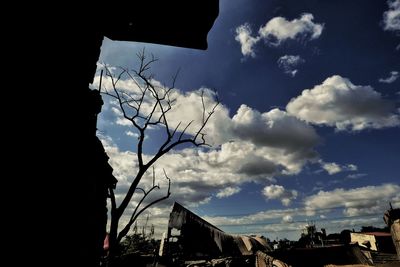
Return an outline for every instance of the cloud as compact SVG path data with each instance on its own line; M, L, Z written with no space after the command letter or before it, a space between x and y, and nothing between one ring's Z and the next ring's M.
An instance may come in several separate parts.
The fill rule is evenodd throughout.
M281 150L269 152L267 148L261 149L248 142L230 142L222 144L219 149L201 150L194 148L187 148L179 150L172 150L157 161L155 165L155 173L161 188L154 196L164 195L167 188L167 182L162 171L164 168L171 180L171 198L159 204L162 206L171 205L175 200L189 206L193 203L202 203L210 200L211 196L215 194L220 198L229 196L239 192L239 186L244 183L258 181L274 181L273 176L277 175L288 174L301 167L304 159L298 159L288 158ZM122 151L108 138L103 138L102 142L109 157L109 161L114 170L113 174L118 180L116 195L118 201L120 201L129 188L138 167L136 152ZM152 180L152 172L147 172L139 186L143 188L150 188ZM293 197L286 194L282 198L283 203L288 204ZM150 161L151 155L144 154L144 163ZM271 167L265 168L264 163L268 163ZM254 165L254 169L249 167Z
M337 231L335 232L339 232L343 230L343 228L351 229L355 229L358 227L369 225L376 225L383 224L383 220L382 220L381 216L377 217L358 218L348 219L343 219L333 220L327 223L326 224L331 227ZM322 226L326 227L323 225L322 225Z
M239 173L250 175L275 174L278 169L278 166L273 162L261 156L257 155L249 155L249 157L245 159L241 166L238 170Z
M245 174L249 177L271 177L277 174L293 174L298 173L307 161L315 159L318 155L313 148L320 142L320 138L313 127L282 110L274 109L262 113L245 105L241 105L234 115L230 117L228 108L222 104L220 104L204 129L206 141L210 144L214 145L215 149L209 152L210 157L217 159L222 158L225 164L230 165L224 161L236 162L232 167L238 173ZM197 130L202 119L201 94L201 90L182 93L178 90L174 91L171 97L176 100L173 108L167 115L170 127L174 127L179 124L187 125L191 120L195 120L185 132L193 135ZM206 91L204 101L206 106L211 107L216 103L210 90ZM178 131L183 129L183 125Z
M242 190L238 187L227 187L223 189L222 189L218 192L216 196L218 197L216 198L225 198L233 195L241 191Z
M328 163L321 160L319 160L319 164L320 163L322 168L330 175L331 175L342 172L343 171L357 171L358 167L357 166L353 164L341 165L337 163L332 162Z
M379 82L384 83L390 83L388 84L395 82L399 77L399 72L397 71L391 71L390 74L390 76L386 78L381 78L380 77Z
M241 184L252 182L276 182L275 176L299 174L306 163L317 160L318 155L314 149L320 142L320 138L313 127L283 110L275 109L262 112L245 105L240 106L236 112L231 113L225 105L220 104L204 130L208 134L204 137L213 147L205 149L190 147L176 147L157 161L155 165L156 182L160 185L161 190L156 190L144 203L148 203L154 199L165 195L168 185L162 170L165 169L172 182L170 198L158 204L156 208L148 211L158 213L162 210L168 214L174 201L180 201L184 206L192 207L209 202L213 196L221 198L239 193ZM194 135L202 121L203 114L201 97L202 93L207 111L215 104L215 92L206 88L185 92L175 89L171 93L171 97L174 101L172 109L167 115L170 127L175 127L180 123L177 133L181 132L190 121L194 120L186 132L189 135ZM103 135L101 138L118 182L116 192L117 204L121 201L128 190L138 168L136 151L121 151L110 136ZM101 120L111 123L121 119L119 130L122 135L114 138L120 143L120 138L130 138L135 142L135 131L131 123L123 124L123 115L114 100L105 97L105 108L100 115ZM287 190L278 198L285 205L289 205L291 201L297 197L297 190ZM135 85L121 78L119 85L124 92L136 94L138 88L128 88ZM152 172L147 172L138 186L147 190L152 184ZM134 196L127 212L132 211L142 196L138 191ZM143 112L147 112L152 103L149 99L143 105ZM142 156L146 164L153 155L146 153ZM160 215L155 222L164 222L169 218ZM103 85L108 88L110 84L109 79L103 78ZM279 216L279 221L288 213L283 211ZM163 134L162 129L157 128L152 130ZM157 87L162 89L161 83L154 81ZM145 139L145 146L150 143ZM128 220L125 214L123 220ZM95 81L100 81L96 76Z
M373 89L371 86L362 86L352 84L350 80L337 75L326 79L322 84L318 85L311 89L305 89L300 96L291 99L286 108L288 113L300 119L314 124L332 126L339 130L347 130L358 131L370 128L377 129L388 127L400 126L400 117L393 101L383 99L381 94Z
M276 163L274 169L280 169L282 174L292 174L299 173L302 167L307 161L314 160L318 156L313 147L320 143L320 138L313 128L300 120L279 109L275 109L262 113L245 105L241 105L232 119L231 123L230 140L252 144L257 152L253 155L258 155L266 160ZM252 168L255 166L250 166L253 170L268 169L273 169L272 165L265 161L263 167ZM225 120L225 125L230 123Z
M151 216L151 223L156 226L156 234L160 236L168 221L169 212L174 201L177 201L190 208L210 202L212 194L217 193L218 197L225 197L239 192L240 188L236 185L252 180L249 176L239 173L241 162L254 152L255 147L248 144L226 143L219 150L205 151L193 149L174 150L159 159L155 165L156 183L160 185L161 189L154 192L144 204L158 197L165 195L167 187L167 181L162 177L164 168L172 181L170 198L157 204L157 206L147 211ZM121 202L133 179L137 168L137 156L135 152L119 150L109 137L100 136L106 151L110 158L109 162L114 169L113 173L118 180L116 192L117 203ZM305 214L292 208L287 210L271 210L254 214L253 221L259 221L271 218L282 218L286 215ZM121 221L121 226L128 220L129 214L143 195L138 191L134 196L132 201ZM150 188L152 181L152 175L149 171L143 178L139 185L142 188L146 189ZM246 222L248 218L241 218L237 221L233 220L220 219L219 222L235 224L241 222ZM294 194L285 196L288 200L282 199L283 202L289 202L294 198ZM139 226L144 224L143 215L139 221ZM145 162L149 160L151 155L144 155Z
M296 39L301 38L305 40L309 39L310 40L317 39L322 33L324 25L313 22L314 16L309 13L304 13L298 19L294 19L290 21L283 17L277 17L273 18L269 21L264 26L259 29L259 33L262 38L269 44L276 46L280 45L284 41L288 39Z
M327 171L330 174L328 175L332 175L338 173L342 171L342 169L338 164L334 163L323 163L322 168L323 166L323 169Z
M159 227L166 224L171 207L175 200L190 208L209 202L213 196L221 198L240 193L240 185L250 182L276 182L275 176L298 174L308 162L318 160L318 155L314 149L320 142L320 138L313 127L283 110L277 109L261 112L243 104L232 114L225 105L220 104L204 130L207 134L205 138L213 147L205 149L178 147L162 157L155 164L156 183L160 185L161 190L156 190L143 204L165 195L168 185L162 171L164 168L172 182L171 187L172 196L148 211L153 217L152 221ZM195 120L185 132L189 135L194 135L198 129L203 117L201 94L208 111L215 103L215 92L206 88L185 92L175 89L171 93L171 97L174 101L172 110L166 115L171 129L181 123L178 134L191 120ZM116 192L116 199L119 204L128 190L138 167L136 153L132 151L121 151L109 136L103 136L102 139L118 182ZM101 120L110 124L116 121L122 134L114 139L127 138L135 139L135 131L131 123L127 123L114 100L105 98L105 108L100 116ZM280 221L287 215L305 214L305 211L285 210L281 211L254 214L254 221L272 217ZM297 196L297 190L285 190L278 198L287 207ZM139 92L134 83L121 79L118 84L124 92L135 94ZM137 191L121 222L127 221L129 214L139 201L142 195ZM149 189L152 184L152 172L147 172L139 184L140 188ZM151 100L146 100L143 104L143 113L148 112L152 104ZM103 85L108 89L111 85L109 79L103 77ZM144 154L144 163L148 162L152 155ZM159 90L163 88L160 82L153 81ZM152 129L163 134L161 129ZM99 77L95 77L95 82L99 83ZM149 141L145 138L145 147Z
M393 31L397 32L400 31L400 0L389 0L387 1L389 8L389 10L385 11L383 15L383 26L384 30L389 31Z
M244 234L261 234L271 238L276 238L278 232L281 238L285 236L291 240L297 240L300 236L301 230L307 225L306 221L310 220L305 217L307 214L304 208L297 208L295 209L288 209L261 211L256 213L248 214L241 216L204 216L203 218L213 224L231 233ZM331 233L339 233L345 228L350 229L354 228L355 229L364 225L369 225L372 223L378 226L380 222L383 227L382 213L382 209L378 215L366 215L361 218L357 216L356 218L347 216L343 218L331 219L326 219L331 217L329 216L337 217L337 215L327 214L319 214L318 218L310 219L316 221L318 227L324 228Z
M210 179L204 179L201 182L197 181L205 172L201 169L207 167L206 163L200 168L197 175L195 165L199 160L199 158L193 160L192 164L190 159L178 161L193 153L192 149L179 153L173 153L169 154L165 157L160 159L155 165L156 184L159 184L161 189L154 192L147 201L148 202L153 198L164 196L168 187L168 182L164 178L163 167L171 179L171 196L168 200L161 202L158 206L162 207L169 206L176 200L190 207L194 203L205 203L210 200L210 196L215 189L226 187L221 183L215 183ZM135 170L138 170L137 155L135 152L119 150L117 146L108 138L101 137L101 140L109 158L109 162L113 169L113 174L118 180L116 191L116 198L118 203L123 198L127 191L136 174ZM148 171L138 186L146 190L152 186L152 172ZM139 192L134 194L133 203L134 205L143 195ZM151 158L151 155L143 155L146 162ZM214 175L211 179L215 179Z
M166 113L166 118L172 130L180 124L180 126L177 130L178 133L184 130L187 125L192 124L186 129L186 133L194 135L201 127L203 120L203 114L202 95L207 114L216 103L215 99L216 94L213 90L206 88L202 88L193 91L183 92L178 89L174 88L170 93L171 104L173 108ZM140 99L142 92L136 83L131 77L122 75L116 86L119 91L124 93L125 99L128 95L133 99ZM111 106L109 110L112 115L108 119L116 122L116 124L123 126L131 126L132 122L124 118L123 114L119 105L115 99L105 96L104 98L106 102L105 106ZM153 112L153 122L160 117L161 111L158 107L153 111L155 100L151 93L148 90L140 106L140 116L146 118ZM220 104L212 118L212 120L218 123L228 117L229 112L227 108ZM102 84L103 91L112 92L113 88L112 79L109 77L103 77ZM157 92L162 96L167 88L160 82L153 79L151 82ZM128 116L133 115L136 111L124 104L126 112ZM98 87L100 76L95 76L92 87ZM223 129L223 124L218 129L220 137L227 131ZM140 125L144 121L138 118L134 121ZM208 132L208 137L215 137L214 132ZM165 109L168 105L165 101L162 101ZM209 126L208 131L214 131ZM107 117L108 114L100 114Z
M289 75L293 77L297 74L298 70L295 68L299 65L305 62L304 58L303 60L299 55L293 56L295 55L287 55L280 57L277 62L279 67L284 70L284 73Z
M263 188L263 195L269 199L277 199L281 200L282 204L285 206L289 206L291 203L291 201L297 198L298 192L295 190L288 190L283 187L284 186L276 185L270 185Z
M186 133L193 135L197 133L202 124L203 116L202 95L207 114L216 103L215 97L216 93L210 89L206 88L201 88L197 90L185 92L175 89L171 93L170 98L174 100L171 110L166 115L169 125L172 129L179 125L178 132L182 131L190 122L192 124L186 129ZM219 145L225 142L230 137L231 127L228 107L221 104L216 108L215 112L210 119L204 130L207 134L205 137L207 142L212 145Z
M352 179L356 179L367 176L367 174L365 173L357 173L355 174L351 174L347 175L347 178Z
M261 112L242 104L231 118L229 109L225 105L220 104L204 129L206 141L217 149L209 152L214 155L224 155L232 147L249 151L246 157L238 157L242 161L235 166L235 171L243 176L271 178L275 174L294 174L300 172L303 166L310 160L314 160L317 156L314 147L320 142L320 138L313 127L284 111L277 109ZM181 132L193 120L185 133L194 136L201 126L203 116L202 95L207 114L216 103L214 91L206 88L201 88L197 90L184 92L177 89L172 90L170 98L174 100L172 108L166 115L170 129L173 129L179 125L177 133ZM125 131L131 130L128 126L132 127L131 123L123 118L123 114L115 105L109 103L105 105L112 106L101 115L101 119L107 119L111 121L115 121L120 125L126 127ZM141 92L138 88L136 83L123 77L118 81L118 87L126 93L137 94ZM144 117L151 111L152 103L151 99L146 99L141 108ZM110 78L103 78L103 88L112 88ZM160 90L164 90L160 82L153 80L154 85ZM97 75L94 80L94 87L100 81ZM230 150L231 156L237 155ZM159 111L155 110L156 118ZM217 151L219 147L223 149Z
M198 203L220 191L219 197L230 192L224 191L227 187L236 188L243 183L255 181L274 181L273 177L277 175L291 175L299 173L307 162L318 157L313 147L319 143L319 137L312 127L283 111L276 109L263 113L243 105L231 119L226 108L222 106L209 123L206 130L213 137L211 141L217 144L214 148L203 150L195 148L189 148L171 151L156 162L156 175L162 179L163 173L159 171L164 168L172 179L172 192L175 199L184 199L183 204ZM137 167L136 161L137 157L136 153L128 151L120 151L111 139L107 139L105 147L110 159L110 163L114 169L114 175L119 179L118 190L122 193L127 191L129 183L133 179L134 171ZM192 119L203 114L192 106L199 101L197 92L175 95L177 106L183 109L168 115L172 126L181 119L184 123L187 118L183 114L192 114ZM152 155L144 155L145 162L149 160ZM148 183L152 180L149 173L147 179ZM124 132L129 133L134 132L127 128ZM167 204L171 202L173 198L164 202ZM184 102L189 105L179 105Z
M377 186L368 186L351 189L338 188L332 191L320 191L316 194L308 197L305 200L305 208L311 213L318 211L327 211L331 209L343 208L343 214L347 216L354 216L376 214L374 213L382 212L387 208L388 202L400 197L400 186L396 184L385 184Z
M136 94L138 94L141 92L139 88L137 83L126 75L122 75L115 87L119 90ZM105 66L102 64L97 63L98 68L97 71L98 74L94 77L93 83L90 87L98 89L100 82L100 76L98 72L102 69L107 69L113 75L119 75L119 74L123 69L107 65ZM112 92L114 87L113 84L111 77L107 76L104 74L102 78L102 92L106 91L110 93Z
M282 222L285 223L289 223L293 222L293 217L290 215L286 215L282 218Z
M239 42L241 45L241 51L244 56L250 56L255 57L255 53L253 49L254 45L260 40L259 37L253 37L252 35L252 31L250 25L246 23L236 28L236 33L235 40Z
M172 202L177 201L188 207L193 207L210 201L212 196L225 197L239 192L239 186L244 183L252 181L264 181L269 180L273 181L272 176L285 172L288 173L302 166L304 159L299 159L288 157L287 153L279 148L260 147L246 141L236 141L222 144L218 149L202 150L194 148L187 148L179 150L173 150L157 161L155 165L156 183L160 185L161 189L156 191L145 203L147 203L153 199L165 195L167 187L167 182L162 171L164 168L172 182L170 198L158 204L156 208L164 210L167 215L161 218L156 218L155 223L166 223ZM109 161L114 170L113 174L118 180L116 192L117 203L121 202L127 191L138 167L136 153L129 151L121 151L113 142L111 138L102 135L101 140L110 159ZM296 198L298 192L287 190L278 196L284 205L289 205L292 200ZM150 188L152 181L152 173L148 171L138 186L146 189ZM272 218L285 216L288 212L283 212L259 214L254 218ZM138 202L142 195L138 192L133 196L132 205L125 215L124 219ZM144 154L145 163L150 159L151 155ZM269 163L270 167L263 167L263 163ZM250 166L255 166L253 170Z
M357 171L358 169L358 167L356 165L352 164L347 164L347 166L345 168L346 170L351 171Z
M116 124L119 125L123 126L127 126L131 125L131 122L128 120L122 117L118 117L116 121Z
M383 223L382 218L382 212L388 208L387 199L392 201L393 206L398 207L400 204L400 194L392 193L400 187L397 185L390 185L385 191L385 185L359 188L347 190L342 189L345 193L341 193L340 189L329 191L326 197L335 196L339 191L339 196L335 198L332 203L344 196L347 200L339 201L338 205L330 205L331 208L326 208L326 204L314 209L312 214L310 207L305 205L304 208L292 208L261 211L256 213L246 214L239 216L201 216L206 220L230 233L242 233L247 234L254 233L262 234L274 238L278 232L281 237L285 233L291 233L288 237L292 240L299 239L300 231L306 224L307 216L314 216L317 211L319 213L316 220L319 227L326 228L328 232L339 232L345 228L350 229L366 225ZM156 232L161 238L161 233L166 227L168 222L168 218L172 205L159 205L148 211L151 215L151 223L156 226ZM369 203L364 204L363 197L370 192L375 192L376 189L378 193L370 195L373 200L379 199L379 194L389 194L389 196L384 195L385 200L377 201L378 205L371 205L371 210L368 210ZM344 219L325 219L338 216L327 212L338 208L343 208ZM360 197L356 202L352 199L348 199L353 193ZM139 221L139 225L143 225L145 221L144 215ZM346 209L343 203L350 202ZM357 202L363 205L356 205ZM190 204L189 208L194 206ZM319 200L314 201L319 202Z
M124 126L128 126L132 124L131 123L129 120L125 119L122 112L118 107L114 105L114 106L110 107L112 108L110 109L116 118L115 123L118 125Z
M309 13L304 13L298 19L294 19L290 21L283 17L275 17L270 20L263 26L259 30L257 36L252 36L252 30L250 24L246 23L237 27L235 33L235 40L239 42L241 46L241 51L244 56L256 57L254 47L260 40L264 40L265 43L274 46L278 46L283 42L289 39L295 40L298 39L305 41L311 40L319 38L322 33L324 26L323 24L313 23L314 16Z
M265 112L260 112L243 104L231 117L227 107L221 103L205 128L207 142L215 146L208 149L184 148L178 147L159 159L155 165L156 179L162 189L156 191L146 202L157 197L163 196L168 186L162 170L165 169L172 181L170 198L160 203L158 207L163 208L170 207L174 201L178 201L187 206L198 205L209 202L213 195L220 198L239 193L240 185L250 182L276 182L274 176L285 175L293 175L299 173L307 162L315 160L319 157L314 148L320 141L320 137L311 126L282 110L275 109ZM186 134L193 135L197 130L203 117L201 96L203 91L205 107L209 107L215 104L214 92L205 88L193 91L185 92L173 90L170 97L174 100L173 109L167 115L170 127L174 127L180 123L184 126L194 119L192 126L187 129ZM121 151L109 136L103 136L102 139L118 182L116 192L116 198L119 203L127 191L138 167L136 153L131 151ZM99 115L103 121L115 121L119 119L124 119L114 100L105 99L107 109ZM135 130L130 123L120 129L123 135L116 138L130 138L135 137ZM287 205L296 197L297 192L288 191L281 198L282 204ZM139 186L143 188L150 188L152 180L152 173L146 173ZM125 92L137 91L129 87L135 85L121 79L119 84ZM135 194L132 202L132 206L140 200L141 194ZM144 111L148 110L151 102L147 101L143 106ZM106 87L110 87L109 80L103 78L103 83ZM144 158L145 163L153 156L145 153ZM182 131L183 127L179 127L178 132ZM145 147L149 140L145 139ZM160 83L156 85L161 87Z
M262 146L267 146L273 148L280 148L290 152L307 149L318 144L320 140L319 137L313 128L300 120L284 111L277 109L273 109L267 112L262 113L245 105L241 105L232 119L232 131L234 137L250 141L255 144Z
M134 138L139 138L139 134L128 130L129 131L125 131L125 133L127 136L136 137Z
M262 211L255 213L245 215L240 217L218 216L204 216L204 219L217 226L236 226L248 224L254 224L268 220L276 221L277 220L281 220L286 216L304 216L306 211L299 209L293 209L287 208L289 209L281 209Z

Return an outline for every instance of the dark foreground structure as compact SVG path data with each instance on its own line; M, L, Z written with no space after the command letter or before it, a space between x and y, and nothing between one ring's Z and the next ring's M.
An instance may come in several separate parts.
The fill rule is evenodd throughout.
M255 259L257 251L267 252L272 250L264 237L260 236L231 235L208 222L184 207L175 201L170 217L168 225L168 230L161 242L159 254L161 263L167 266L188 266L195 263L199 266L209 266L206 264L218 264L215 266L224 266L228 264L231 266L255 266Z
M36 143L27 150L30 156L25 156L23 161L33 163L34 171L31 167L24 177L31 182L35 189L30 192L34 201L35 215L44 220L34 229L39 232L44 244L34 256L40 255L47 259L54 257L58 261L52 261L53 266L98 266L106 229L107 212L106 208L107 188L115 186L116 182L102 145L96 136L96 122L103 103L99 93L88 88L93 79L104 36L113 40L148 42L203 50L207 48L207 36L219 13L219 0L195 0L191 1L175 0L158 1L154 0L130 0L95 4L88 10L84 8L87 4L79 4L62 1L51 7L35 3L35 9L17 23L24 26L14 30L13 41L17 40L26 45L22 48L30 57L23 62L30 62L28 68L21 63L19 69L28 72L16 71L26 84L21 92L25 91L31 94L18 97L32 103L24 108L24 112L34 124L32 127L25 124L25 129L31 129L30 144ZM42 233L50 233L44 239ZM27 108L32 106L36 108L33 114L33 109Z
M383 217L384 220L390 230L392 238L396 251L399 262L400 260L400 208L393 209L391 206L390 209L386 211Z
M340 266L365 267L369 266L392 267L400 265L392 243L392 249L386 250L383 245L377 250L367 248L357 242L346 244L339 244L317 245L309 247L301 247L299 242L293 246L283 249L273 250L265 237L249 235L234 235L227 233L195 214L178 203L174 203L170 216L167 231L161 241L158 262L158 266L181 267L195 266L200 267L216 266L227 267L237 266L268 267L331 267ZM386 215L396 216L393 211Z

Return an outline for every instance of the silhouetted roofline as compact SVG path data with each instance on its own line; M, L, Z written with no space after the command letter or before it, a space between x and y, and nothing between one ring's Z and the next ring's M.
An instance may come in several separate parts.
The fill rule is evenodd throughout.
M213 228L223 233L224 233L224 231L213 225L196 214L187 209L182 205L177 202L175 202L171 213L177 212L178 213L183 211L184 212L190 216L191 220L194 220L200 222L205 225L206 225L210 228Z
M201 49L205 50L208 46L207 41L207 36L219 13L219 0L192 0L188 1L182 0L167 0L161 1L153 0L139 1L131 0L119 8L114 11L110 11L102 23L105 36L113 40L126 41L132 41L161 44L189 48Z

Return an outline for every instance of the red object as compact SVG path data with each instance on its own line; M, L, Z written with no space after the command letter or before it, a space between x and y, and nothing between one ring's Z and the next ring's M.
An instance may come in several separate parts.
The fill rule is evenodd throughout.
M391 236L391 233L383 232L365 232L361 234L364 234L378 236L378 237Z
M104 250L108 250L109 248L109 234L107 233L104 240L103 247Z

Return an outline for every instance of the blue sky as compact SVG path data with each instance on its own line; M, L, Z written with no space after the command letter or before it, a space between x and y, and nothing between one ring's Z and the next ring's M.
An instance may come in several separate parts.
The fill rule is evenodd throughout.
M357 0L347 1L329 1L306 0L297 1L233 0L220 0L220 13L208 36L209 47L206 51L150 44L104 40L99 62L132 69L137 63L136 53L144 48L159 59L151 68L156 82L169 83L173 74L180 69L176 85L177 111L170 114L171 123L198 117L201 113L200 88L216 89L221 103L207 127L207 137L213 148L182 147L170 152L155 165L157 170L165 169L172 180L172 195L168 200L148 212L158 234L165 231L172 202L178 201L229 233L261 234L270 238L286 238L297 240L305 223L315 221L317 228L325 227L330 234L344 229L358 229L363 225L383 226L382 216L390 200L395 207L400 207L400 141L400 1ZM105 104L98 120L99 135L109 155L114 174L119 180L117 193L122 195L135 171L135 131L122 118L114 103L104 96ZM153 128L147 133L145 153L150 156L155 150L163 133ZM158 175L161 191L167 187L162 178ZM212 93L208 93L206 102L212 106ZM141 186L147 187L150 183L144 179ZM97 74L94 87L98 84L99 78ZM123 80L122 86L130 85ZM145 216L138 223L143 223Z

